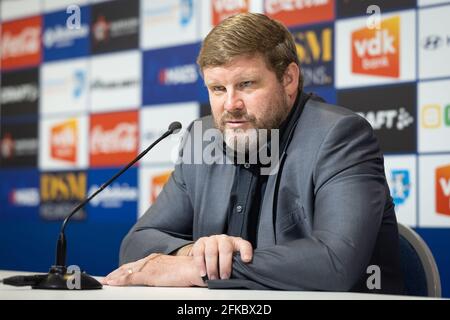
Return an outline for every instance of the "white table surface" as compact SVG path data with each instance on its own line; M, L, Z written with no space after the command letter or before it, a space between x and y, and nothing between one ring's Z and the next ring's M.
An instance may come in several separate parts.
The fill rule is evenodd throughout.
M205 288L180 288L135 286L131 287L117 287L105 286L100 290L69 290L65 291L57 290L43 290L31 289L31 287L16 287L5 285L0 283L0 300L108 300L112 299L117 300L377 300L384 299L394 300L413 299L427 299L423 298L405 296L338 292L285 291L253 290L212 290ZM0 279L12 276L34 274L30 272L4 271L0 271Z

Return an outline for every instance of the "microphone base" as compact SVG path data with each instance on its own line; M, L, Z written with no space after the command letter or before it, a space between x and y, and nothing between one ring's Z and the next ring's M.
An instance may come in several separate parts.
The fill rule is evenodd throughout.
M83 272L79 273L67 273L67 268L63 266L52 266L48 274L44 278L36 284L31 287L34 289L57 290L89 290L102 289L102 284L95 279L91 276Z

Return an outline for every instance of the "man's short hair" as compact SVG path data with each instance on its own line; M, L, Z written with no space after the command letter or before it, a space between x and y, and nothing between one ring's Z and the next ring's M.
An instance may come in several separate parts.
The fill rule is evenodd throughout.
M204 68L225 65L230 62L237 56L261 54L264 58L269 69L275 72L277 78L281 81L286 70L290 63L294 62L300 67L299 61L294 40L288 29L282 24L262 14L252 13L242 13L230 17L221 22L220 24L211 30L204 40L197 61L201 72L203 73ZM299 86L300 91L303 86L303 79L300 73Z

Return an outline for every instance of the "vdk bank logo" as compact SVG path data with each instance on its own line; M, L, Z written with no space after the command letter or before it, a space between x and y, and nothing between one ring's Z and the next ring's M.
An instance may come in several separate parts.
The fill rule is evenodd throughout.
M400 74L400 66L399 62L400 52L400 17L396 16L382 21L379 29L368 29L367 27L357 30L352 33L352 72L358 74L399 78Z
M426 105L422 108L421 115L421 124L423 128L430 129L436 129L444 127L450 127L450 104L443 106L439 104L430 104Z
M75 164L77 157L77 146L78 128L78 124L76 119L71 119L67 121L56 125L51 128L50 141L50 149L51 158L64 161Z
M391 170L391 185L392 187L391 192L395 205L401 205L405 203L409 196L411 187L410 180L410 175L409 170L403 169L397 170Z
M436 211L437 213L450 216L450 165L445 166L436 168L435 184L436 183L435 187L436 191Z
M173 171L166 171L151 178L151 186L152 184L150 199L150 203L154 203L156 200L159 194L162 190L164 186L167 182L169 179L172 172Z

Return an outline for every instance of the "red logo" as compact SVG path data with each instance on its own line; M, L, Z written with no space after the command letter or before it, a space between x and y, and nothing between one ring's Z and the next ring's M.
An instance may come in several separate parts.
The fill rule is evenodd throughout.
M435 185L436 193L436 209L437 213L450 216L450 165L440 167L436 169Z
M11 69L21 67L38 65L41 60L41 16L38 16L30 18L24 19L4 23L2 27L1 36L1 64L3 69Z
M301 0L264 0L264 10L265 14L272 18L281 22L287 26L301 25L325 21L329 21L334 19L334 1L330 0L307 0L309 1Z
M131 160L137 155L138 149L138 113L134 111L129 112L120 112L104 114L100 114L91 116L90 127L90 164L93 166L115 166L125 164Z
M215 26L225 19L233 15L240 13L244 13L249 11L249 0L212 0L212 20L213 26Z

